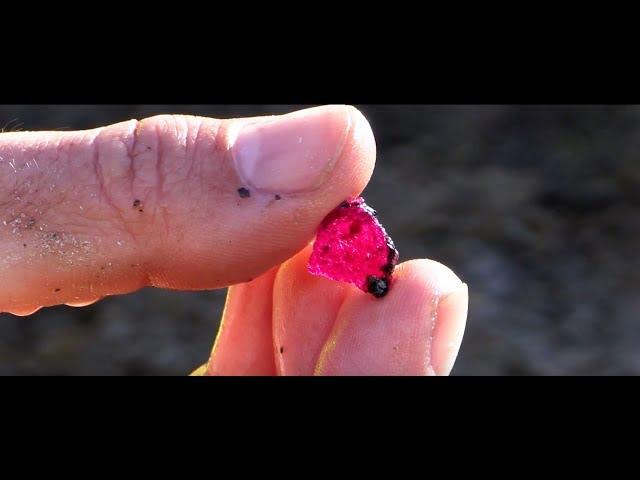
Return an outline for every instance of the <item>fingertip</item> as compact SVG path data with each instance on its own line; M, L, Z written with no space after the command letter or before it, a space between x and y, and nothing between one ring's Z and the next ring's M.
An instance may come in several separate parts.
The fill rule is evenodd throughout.
M432 366L436 375L445 376L450 374L458 354L465 331L468 309L468 287L464 282L458 290L443 297L439 301L436 314L431 357Z
M461 287L462 283L461 279L448 267L441 263L430 259L416 259L403 262L399 267L403 272L404 275L412 280L418 288L426 289L431 295L443 297L448 294L456 291Z
M438 262L430 260L412 260L398 265L389 293L379 300L356 290L350 292L339 313L337 321L323 349L316 367L316 373L324 375L443 375L450 371L462 338L466 308L462 308L466 287L452 270Z
M360 190L355 193L360 193L367 185L373 173L376 161L377 149L374 133L370 123L361 110L353 106L348 105L343 107L348 111L351 122L349 144L345 151L355 160L356 174Z
M431 368L434 374L440 376L449 375L455 362L465 331L468 307L468 286L448 267L439 262L428 259L419 259L406 262L402 266L405 276L405 289L414 291L415 296L419 296L421 291L428 294L433 305L432 320L432 335L429 355Z

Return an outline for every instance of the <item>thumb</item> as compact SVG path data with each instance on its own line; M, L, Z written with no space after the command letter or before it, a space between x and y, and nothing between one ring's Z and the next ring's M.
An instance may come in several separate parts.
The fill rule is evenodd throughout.
M39 307L64 303L78 305L89 303L107 295L130 292L145 286L191 290L216 288L250 280L295 254L309 242L322 218L347 196L360 194L369 180L375 163L375 142L368 122L356 108L346 106L329 106L308 109L282 116L224 120L197 117L164 115L80 132L17 132L0 134L0 310L27 315Z

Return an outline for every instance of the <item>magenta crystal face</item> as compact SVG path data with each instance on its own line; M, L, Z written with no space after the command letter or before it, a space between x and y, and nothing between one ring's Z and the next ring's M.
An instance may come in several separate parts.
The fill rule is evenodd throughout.
M362 197L343 202L324 219L319 228L308 265L308 271L313 274L322 276L338 281L351 283L364 291L379 297L385 296L389 288L393 271L398 261L399 256L392 241L376 217L376 212L367 205Z

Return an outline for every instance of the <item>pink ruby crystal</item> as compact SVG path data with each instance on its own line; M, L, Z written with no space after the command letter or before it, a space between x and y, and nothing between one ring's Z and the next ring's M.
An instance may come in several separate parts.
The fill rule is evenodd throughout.
M387 293L394 268L398 261L398 253L392 241L376 217L376 212L366 205L363 198L359 197L344 202L325 217L319 228L308 265L308 271L313 274L322 276L338 281L351 283L364 291L372 294L377 297L382 297Z

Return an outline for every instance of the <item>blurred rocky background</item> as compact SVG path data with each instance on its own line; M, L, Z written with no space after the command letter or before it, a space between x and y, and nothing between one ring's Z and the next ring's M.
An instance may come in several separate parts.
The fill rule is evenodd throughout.
M640 373L640 275L637 247L640 236L640 106L452 106L358 105L372 124L378 143L378 166L364 196L376 208L400 250L401 258L429 257L449 265L470 287L471 298L467 330L453 375L619 375ZM107 299L86 308L55 307L43 310L28 318L0 314L0 374L183 375L205 362L213 342L226 291L176 293L147 289L130 295ZM22 106L0 106L0 125L25 129L83 129L164 112L226 117L285 113L302 107L294 105Z

